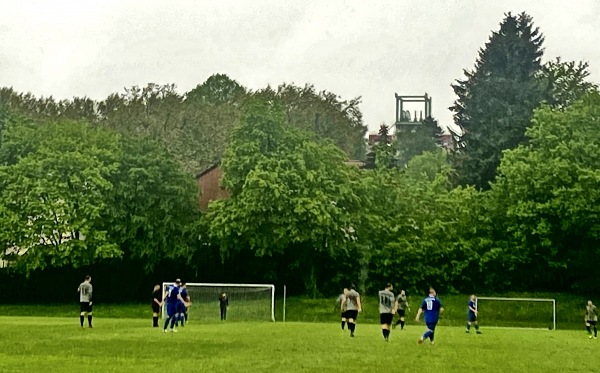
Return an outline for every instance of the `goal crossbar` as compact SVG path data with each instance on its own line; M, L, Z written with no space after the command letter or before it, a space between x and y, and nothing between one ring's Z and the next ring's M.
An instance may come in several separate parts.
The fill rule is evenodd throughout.
M509 301L518 301L541 302L552 302L553 324L552 330L556 330L556 300L548 298L518 298L496 297L477 297L475 302L476 308L478 305L478 301L481 300Z
M187 282L185 286L197 287L201 287L224 288L228 287L231 288L247 288L266 289L270 289L271 297L270 317L272 321L275 321L275 286L272 284L252 284L230 283L205 283ZM165 291L170 286L175 285L175 282L163 282L162 286L162 290ZM165 315L165 307L163 307L162 312L163 319Z

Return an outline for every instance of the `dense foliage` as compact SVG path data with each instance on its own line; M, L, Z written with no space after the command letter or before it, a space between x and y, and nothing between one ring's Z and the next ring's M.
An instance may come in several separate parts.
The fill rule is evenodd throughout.
M28 272L49 267L89 265L100 260L120 257L142 259L147 267L151 268L165 258L182 255L193 241L189 237L189 231L197 218L196 189L192 178L181 171L175 160L156 144L142 138L127 138L109 130L95 128L85 123L67 121L40 125L26 120L15 120L3 130L0 148L0 240L4 249L3 255Z
M367 158L359 99L344 100L329 92L316 92L313 86L282 85L253 92L221 73L182 95L172 85L135 87L97 102L86 98L58 101L0 88L0 258L9 260L12 268L42 281L76 267L107 274L116 282L135 272L137 280L153 272L161 281L174 273L202 282L265 282L288 285L291 292L318 295L335 293L352 282L362 291L374 291L388 281L414 292L433 284L441 291L570 290L596 293L594 265L600 258L600 172L600 97L595 84L588 81L588 64L555 60L542 64L542 37L527 14L508 15L481 51L475 68L453 86L459 98L453 108L463 136L452 151L439 146L440 127L432 117L411 129L393 131L385 125L380 128L380 139ZM221 182L231 198L213 201L204 215L199 212L194 174L217 159L224 174ZM347 164L348 159L367 160L365 168Z
M544 38L537 28L533 26L531 17L523 13L518 16L508 14L497 31L492 33L488 43L480 50L474 71L465 71L465 79L457 81L453 87L458 98L451 109L455 112L455 122L461 129L465 146L457 155L455 163L461 177L462 183L473 185L478 188L489 189L489 183L493 180L503 150L513 148L525 141L524 134L534 108L538 106L543 98L541 88L536 76L541 70Z

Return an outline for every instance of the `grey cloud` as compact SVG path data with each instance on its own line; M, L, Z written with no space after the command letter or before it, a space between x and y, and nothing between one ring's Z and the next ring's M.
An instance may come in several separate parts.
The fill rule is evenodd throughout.
M408 0L371 2L357 1L228 1L219 3L206 1L118 1L76 2L63 0L50 2L12 2L0 15L0 85L38 94L66 98L76 95L100 98L134 84L143 85L148 82L175 83L182 90L189 90L215 72L225 73L252 89L285 82L312 83L320 90L326 89L349 99L362 95L364 120L374 132L381 122L391 123L394 115L394 92L409 94L431 93L434 101L433 114L446 126L453 120L447 109L455 99L450 84L462 75L462 70L473 66L479 49L498 26L505 12L529 12L546 37L546 60L561 56L565 59L582 59L590 62L594 80L598 80L600 65L600 39L597 23L600 6L593 0L573 2L566 8L565 1L432 1Z

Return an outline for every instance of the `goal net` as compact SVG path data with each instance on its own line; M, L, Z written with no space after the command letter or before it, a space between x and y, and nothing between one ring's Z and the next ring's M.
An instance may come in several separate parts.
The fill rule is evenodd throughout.
M274 285L266 284L231 284L209 283L187 283L186 288L192 304L188 311L189 320L220 321L220 303L219 299L222 293L227 293L229 307L226 315L226 319L231 321L242 320L246 321L250 320L257 321L275 321L275 289ZM162 289L166 291L174 282L165 282ZM164 306L162 311L164 319L166 311L166 306Z
M488 326L542 329L556 329L556 299L526 298L481 297L477 297L476 303L478 312L478 321Z

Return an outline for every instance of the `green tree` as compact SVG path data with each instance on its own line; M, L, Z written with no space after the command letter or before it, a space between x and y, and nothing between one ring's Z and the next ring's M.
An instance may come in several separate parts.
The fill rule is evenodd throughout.
M574 103L587 94L598 90L598 86L594 83L590 82L586 80L590 75L588 62L562 61L559 57L554 60L549 61L543 65L541 70L538 74L537 78L545 88L546 92L545 100L547 104L554 108L563 109Z
M563 110L544 107L535 112L532 126L527 132L530 142L504 154L499 172L499 177L491 191L498 207L497 220L507 242L503 255L513 258L514 262L506 274L516 283L535 288L566 290L571 287L581 291L593 291L595 287L595 265L600 258L600 172L598 168L600 161L600 136L598 131L600 114L600 94L594 93Z
M394 146L394 141L393 137L389 132L389 127L383 124L380 127L378 134L378 139L376 143L372 145L371 149L367 155L365 165L365 169L386 168L392 168L397 166L397 152Z
M282 84L275 91L267 87L266 91L285 102L285 116L289 125L295 128L315 133L318 137L331 140L341 149L346 152L348 157L352 159L363 160L366 154L366 144L364 138L368 128L363 124L362 113L359 108L360 102L360 97L349 100L343 100L336 94L326 91L317 92L313 86L308 84L303 87L287 84Z
M406 167L411 159L426 152L435 152L440 146L440 139L443 132L434 118L425 118L422 122L409 127L402 127L397 129L396 134L396 139L394 145L395 150L397 153L397 164L401 167Z
M533 25L531 17L525 13L515 16L509 13L502 22L498 31L493 33L485 47L481 49L473 71L465 71L465 80L459 80L452 86L458 98L452 107L455 123L462 129L462 141L464 145L456 155L455 165L462 179L462 183L472 185L480 189L488 189L490 181L494 179L502 151L513 148L525 142L525 129L529 124L533 111L545 97L545 93L537 77L542 69L540 60L543 53L543 36Z
M225 74L214 74L207 79L203 84L199 85L186 94L186 101L196 104L213 105L220 105L225 103L234 101L238 102L244 99L244 97L247 93L245 88Z
M191 259L191 255L197 246L197 234L196 224L200 217L197 197L198 189L192 176L184 171L173 156L166 151L158 142L144 138L123 136L119 142L121 153L117 170L107 178L113 187L104 196L106 207L101 214L101 229L106 231L109 239L120 247L126 259L140 260L149 271L166 258Z
M305 133L289 128L285 123L285 107L280 101L253 99L240 126L236 128L222 162L224 175L222 183L231 193L231 199L214 202L207 215L213 240L218 243L225 255L245 247L259 256L286 255L292 267L299 268L307 290L312 294L316 295L321 261L353 240L351 213L356 207L358 201L349 185L352 169L344 164L345 154L332 144L315 140Z
M89 264L100 258L113 258L121 255L120 248L108 239L106 230L97 229L105 206L104 195L113 187L107 179L118 167L119 148L115 135L92 129L80 123L38 125L31 124L12 127L6 131L0 162L0 220L3 228L0 237L5 254L11 254L18 264L28 271L49 266L59 266L68 265L77 266Z
M3 140L0 146L0 223L3 228L0 234L0 247L20 268L28 272L48 267L79 266L89 265L105 259L133 260L150 269L166 258L189 258L197 245L196 223L198 219L197 188L191 175L184 173L171 155L157 143L146 138L120 135L116 132L79 122L38 123L18 120L10 123L3 135Z
M380 169L363 171L360 193L362 209L356 232L359 244L370 247L370 282L376 284L393 281L412 291L434 284L445 290L467 289L470 283L465 279L476 266L478 255L465 233L473 229L473 206L478 194L471 188L450 188L449 177L451 170L444 151L439 149L413 158L405 169Z

